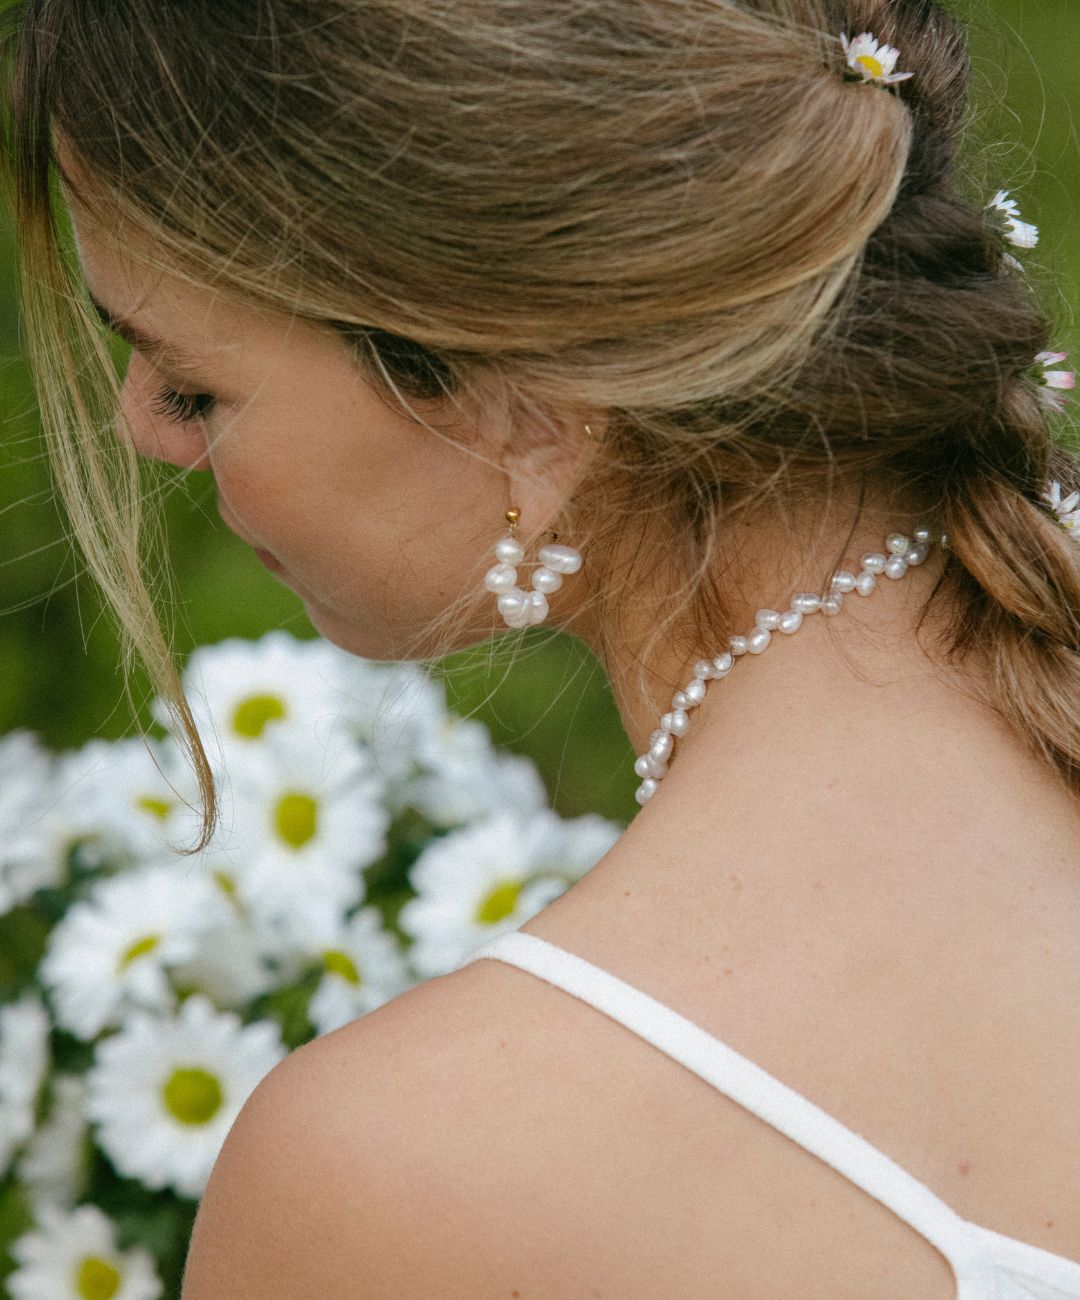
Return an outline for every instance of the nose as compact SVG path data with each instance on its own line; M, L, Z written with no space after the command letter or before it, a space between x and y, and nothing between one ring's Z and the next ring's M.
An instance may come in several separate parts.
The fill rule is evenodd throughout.
M183 422L153 409L154 400L167 384L150 364L137 353L132 352L120 393L119 413L123 417L117 421L117 435L127 438L140 456L168 462L184 469L207 469L210 464L202 421Z

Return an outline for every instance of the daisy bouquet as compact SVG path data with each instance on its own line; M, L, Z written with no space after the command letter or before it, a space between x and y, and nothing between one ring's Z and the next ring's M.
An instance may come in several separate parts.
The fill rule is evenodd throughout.
M440 686L416 666L365 663L326 643L273 633L254 643L231 641L197 650L186 665L185 686L221 786L222 824L210 847L193 857L175 851L195 842L194 792L174 740L92 742L79 751L53 756L24 731L0 738L0 1214L0 1291L16 1300L146 1300L175 1295L199 1198L230 1125L259 1081L294 1048L372 1010L424 979L452 970L472 949L502 930L515 929L588 871L616 840L623 827L595 815L563 820L549 808L544 787L530 759L496 749L483 725L452 713Z

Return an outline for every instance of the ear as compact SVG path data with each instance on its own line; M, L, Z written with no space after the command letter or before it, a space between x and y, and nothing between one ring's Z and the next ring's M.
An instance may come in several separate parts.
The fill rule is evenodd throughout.
M606 421L603 413L574 408L556 410L518 402L514 405L500 452L500 460L508 480L509 504L521 509L521 533L532 538L549 529L596 462Z

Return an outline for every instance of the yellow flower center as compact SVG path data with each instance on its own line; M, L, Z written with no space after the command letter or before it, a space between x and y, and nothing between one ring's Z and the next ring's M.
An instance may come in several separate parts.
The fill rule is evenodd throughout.
M328 972L339 976L352 984L357 985L361 984L361 976L355 964L348 954L340 950L326 950L323 954L323 960L325 968Z
M126 969L129 965L140 957L156 949L160 944L161 936L157 934L148 934L133 942L120 956L118 962L118 968L121 972Z
M80 1300L111 1300L119 1291L122 1279L119 1271L105 1260L95 1256L86 1256L81 1261L77 1270L75 1283L76 1293Z
M233 876L221 869L215 869L212 874L215 881L225 895L234 901L236 897L236 884Z
M282 796L276 805L274 817L275 828L280 838L291 848L299 849L312 840L316 836L318 806L316 800L309 795L292 792Z
M173 805L165 800L154 796L141 796L136 801L136 808L140 811L145 812L161 821L167 820Z
M479 924L495 924L511 914L516 908L522 885L520 880L509 879L498 883L482 900L476 912L476 919Z
M884 76L884 67L880 61L872 55L867 54L863 54L856 57L856 62L860 64L870 72L873 77L878 78Z
M207 1123L219 1109L223 1100L223 1094L219 1079L200 1067L175 1069L162 1090L166 1107L172 1116L182 1123L193 1126Z
M281 698L271 695L256 695L243 700L235 708L232 719L232 728L235 733L247 739L258 739L270 721L285 719L287 712L285 704Z

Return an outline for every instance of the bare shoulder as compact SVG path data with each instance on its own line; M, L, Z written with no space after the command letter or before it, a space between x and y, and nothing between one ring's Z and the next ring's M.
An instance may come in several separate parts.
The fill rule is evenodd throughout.
M497 1219L515 1214L500 1149L512 1124L512 1067L498 1060L509 1044L504 1029L518 1012L509 1010L502 1026L488 995L483 963L420 985L382 1007L292 1053L263 1080L245 1104L222 1148L198 1213L186 1264L182 1300L292 1300L301 1295L333 1297L459 1297L470 1300L507 1293L488 1289L500 1269ZM500 1185L499 1207L492 1213L491 1195Z

